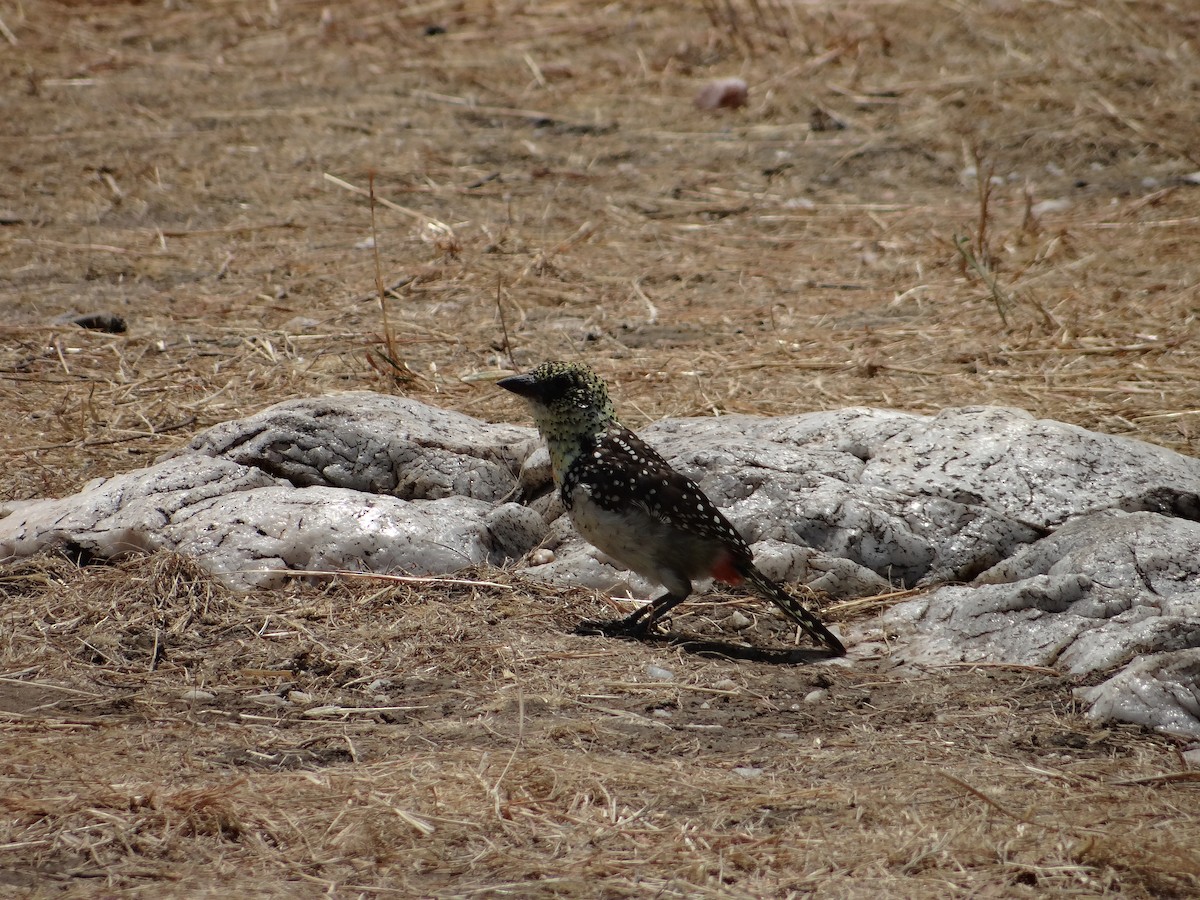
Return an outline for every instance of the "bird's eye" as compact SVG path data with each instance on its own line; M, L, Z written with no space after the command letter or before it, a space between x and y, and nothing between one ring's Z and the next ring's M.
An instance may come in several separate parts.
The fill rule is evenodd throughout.
M566 377L559 375L549 380L545 387L545 396L547 400L552 401L558 400L564 397L569 393L571 385L569 381Z

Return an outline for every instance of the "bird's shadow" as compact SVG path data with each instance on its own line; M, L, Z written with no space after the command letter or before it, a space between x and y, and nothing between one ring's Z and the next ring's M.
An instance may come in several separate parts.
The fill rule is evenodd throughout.
M610 631L601 632L594 627L597 623L585 622L574 628L574 634L589 636L606 636L645 644L675 646L684 652L697 655L763 663L771 665L792 665L811 664L837 658L836 654L822 648L760 648L709 639L683 632L617 633Z

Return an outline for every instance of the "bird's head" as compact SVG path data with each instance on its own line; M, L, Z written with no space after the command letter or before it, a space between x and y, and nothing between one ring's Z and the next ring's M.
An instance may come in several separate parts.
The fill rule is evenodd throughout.
M537 428L550 447L552 456L559 456L555 450L576 446L588 437L599 433L617 421L614 409L603 381L586 364L571 362L545 362L527 374L501 379L497 385L524 398L530 405Z

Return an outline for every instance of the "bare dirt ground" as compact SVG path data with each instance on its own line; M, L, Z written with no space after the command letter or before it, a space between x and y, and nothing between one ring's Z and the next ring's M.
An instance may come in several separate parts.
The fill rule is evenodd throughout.
M1001 404L1195 453L1200 377L1195 337L1200 277L1200 11L1190 2L945 2L491 3L1 2L0 383L4 502L71 492L92 478L142 466L204 427L287 398L347 388L400 392L491 420L526 421L524 410L487 381L497 369L561 357L587 359L609 379L630 426L668 415L778 414L865 404L933 412L950 405ZM1077 681L1045 669L945 666L900 676L882 658L840 667L773 667L567 633L607 602L587 592L548 592L510 572L468 571L456 584L347 581L239 596L224 590L185 561L160 557L83 568L49 557L0 569L0 893L12 896L509 896L1182 897L1200 894L1200 779L1171 738L1089 723L1071 697ZM706 79L733 74L751 86L745 108L704 113L690 102ZM122 316L128 330L112 334L59 323L62 316L96 311ZM693 605L692 623L762 608L730 599ZM390 292L380 310L367 190L374 179L379 278ZM834 623L868 622L871 609L833 607ZM766 617L755 632L763 642L788 638Z

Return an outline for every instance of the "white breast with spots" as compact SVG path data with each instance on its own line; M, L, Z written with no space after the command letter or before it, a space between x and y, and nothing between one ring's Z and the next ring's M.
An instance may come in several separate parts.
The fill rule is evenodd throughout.
M572 522L583 537L619 564L664 587L674 595L685 596L691 592L691 580L709 577L714 565L722 551L722 543L711 537L695 535L681 530L653 516L640 504L631 504L618 511L606 510L592 499L590 485L580 483L572 490L570 509Z

